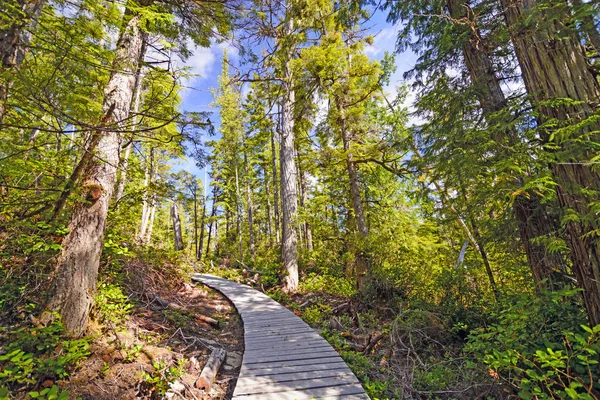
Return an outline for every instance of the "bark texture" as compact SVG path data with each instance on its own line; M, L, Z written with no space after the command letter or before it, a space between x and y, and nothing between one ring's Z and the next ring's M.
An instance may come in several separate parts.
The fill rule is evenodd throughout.
M203 202L202 211L200 225L199 230L200 228L200 236L198 245L197 250L196 258L200 261L202 259L205 231L206 206L207 198L204 196L202 196L202 204Z
M253 221L253 208L251 187L250 180L248 161L246 152L244 152L244 165L246 180L245 178L246 184L247 206L247 212L249 235L249 249L252 260L254 260L255 252L255 243Z
M299 282L298 265L297 223L298 205L297 170L295 159L294 132L294 111L295 93L293 87L290 66L285 64L284 71L283 98L281 108L281 131L280 154L281 188L282 222L282 260L286 272L285 281L285 290L292 292L296 290Z
M110 123L106 125L116 129L107 129L103 132L95 132L94 135L102 135L95 152L96 156L87 166L82 187L85 199L75 204L68 226L70 231L63 241L63 250L58 260L53 285L53 295L47 306L48 310L58 312L66 329L75 334L81 334L85 329L96 288L99 263L109 202L113 194L119 157L119 134L116 128L127 119L133 95L137 65L142 47L142 33L139 27L139 16L133 15L127 9L124 19L124 25L116 46L116 54L103 103L103 112L110 116Z
M142 244L146 244L149 242L146 241L151 210L153 206L151 200L155 194L150 195L150 186L152 182L154 170L154 148L150 147L146 160L146 164L144 184L144 192L142 202L142 212L140 224L140 229L138 237L138 241Z
M277 173L277 161L274 135L276 135L272 131L271 136L272 167L273 181L274 217L274 222L276 239L276 243L279 244L280 242L280 225L279 202L279 191Z
M138 62L138 66L135 79L133 99L130 110L130 114L132 114L131 122L132 132L136 129L139 121L137 115L139 111L142 95L142 83L144 78L143 67L143 63L147 49L148 34L143 34L142 48ZM126 146L125 152L120 161L117 188L115 193L116 207L118 207L120 201L123 197L127 176L129 160L133 146L133 134Z
M206 252L205 254L208 255L210 251L210 247L212 235L214 219L215 215L216 215L218 198L217 197L217 189L216 185L213 189L213 195L212 208L210 218L207 241Z
M549 253L542 244L536 244L536 239L554 236L557 223L550 218L539 196L533 194L529 196L521 195L514 200L513 212L519 225L519 233L535 283L536 288L551 287L557 272L564 270L564 261L560 255ZM452 18L465 21L471 34L462 46L462 53L472 84L475 88L485 119L491 124L493 119L492 115L502 109L508 102L502 89L491 58L485 39L481 37L476 21L467 12L470 8L470 2L462 0L448 0L447 5ZM509 127L492 138L497 141L512 144L518 140L518 134L515 127L510 125L510 121L506 121ZM520 183L523 177L516 177L515 183ZM510 153L505 156L510 157Z
M558 185L556 191L564 215L576 215L578 218L568 218L565 227L573 264L572 268L579 285L583 290L583 299L591 325L600 324L600 247L594 233L596 226L589 204L600 199L600 174L588 162L596 155L589 149L591 142L600 142L600 122L591 118L600 100L600 85L588 68L584 51L575 33L567 26L566 21L559 18L548 18L547 13L569 19L569 14L566 2L551 0L540 1L530 0L519 1L501 0L505 18L520 66L525 86L537 112L542 138L546 142L553 142L557 147L553 154L556 160L549 166ZM554 138L551 130L543 124L554 121L563 125L580 123L588 119L566 137ZM556 102L555 99L572 99L576 102Z
M299 172L301 196L300 199L301 207L304 208L308 201L307 182L306 172L304 170L300 170ZM314 250L311 226L309 222L305 220L304 225L304 232L306 240L306 250L310 253Z
M170 210L173 227L174 243L174 247L177 252L183 250L183 243L181 225L178 205L174 201Z

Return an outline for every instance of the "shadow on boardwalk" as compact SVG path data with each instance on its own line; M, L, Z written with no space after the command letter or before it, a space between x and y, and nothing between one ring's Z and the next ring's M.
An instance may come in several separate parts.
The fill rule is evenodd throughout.
M369 399L358 380L335 350L316 332L293 313L264 294L244 285L210 275L194 274L191 279L205 284L219 291L229 298L238 311L244 324L244 333L245 349L240 373L233 395L234 400L264 400L271 399L284 400L321 399Z

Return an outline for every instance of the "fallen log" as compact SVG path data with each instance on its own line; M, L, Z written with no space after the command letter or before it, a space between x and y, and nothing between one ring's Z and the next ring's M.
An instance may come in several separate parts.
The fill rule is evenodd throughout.
M210 356L201 373L200 377L196 380L195 385L196 388L205 390L205 392L209 392L213 384L219 369L226 356L226 351L222 348L214 348Z
M382 333L376 333L371 335L369 339L367 344L362 352L367 355L384 336L384 334Z
M216 328L219 328L219 321L210 317L200 314L196 313L198 314L195 314L196 319L200 321L208 324Z
M168 309L178 311L187 311L185 307L173 302L166 301L158 296L152 295L150 297L153 302L158 304L158 309ZM212 327L219 328L220 325L218 320L212 318L198 313L194 311L194 315L197 320L203 322L212 326Z

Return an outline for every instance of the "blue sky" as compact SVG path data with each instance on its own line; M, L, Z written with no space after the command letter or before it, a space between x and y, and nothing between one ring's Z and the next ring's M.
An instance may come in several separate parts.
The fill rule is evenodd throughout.
M185 83L185 88L182 94L182 107L184 111L205 111L213 112L211 120L218 128L219 124L218 108L211 107L213 100L210 89L216 87L221 65L224 50L226 48L231 64L239 62L238 51L229 43L220 43L207 48L196 48L191 56L185 63L195 76ZM367 24L368 32L375 37L373 45L366 48L365 53L374 60L381 60L386 52L394 53L398 27L386 22L386 11L377 10ZM411 69L416 61L416 55L408 51L396 55L396 65L397 69L391 80L390 86L388 90L393 92L395 87L401 84L403 73ZM190 158L173 165L173 170L178 171L184 169L204 180L205 171L197 168ZM407 103L412 101L410 94Z

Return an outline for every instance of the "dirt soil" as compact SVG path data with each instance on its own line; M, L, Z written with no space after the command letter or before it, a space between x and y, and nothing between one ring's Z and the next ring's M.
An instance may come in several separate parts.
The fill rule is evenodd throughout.
M90 330L98 337L91 345L89 358L79 366L66 382L58 382L62 389L68 390L73 397L98 400L109 399L152 399L159 398L212 399L230 399L237 380L243 352L243 326L235 309L227 299L219 293L201 285L197 287L183 280L174 284L169 280L162 281L161 275L151 271L138 259L127 265L127 287L130 296L136 304L129 321L115 328L112 323L92 324ZM208 393L194 385L210 355L212 349L217 347L225 348L227 355L212 387ZM176 385L169 384L174 375L178 375Z

